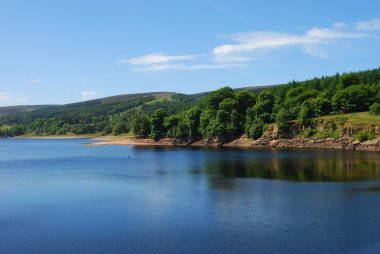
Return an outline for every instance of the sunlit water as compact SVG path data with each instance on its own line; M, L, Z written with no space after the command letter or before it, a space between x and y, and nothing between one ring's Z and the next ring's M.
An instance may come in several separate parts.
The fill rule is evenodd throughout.
M380 153L347 152L326 150L288 151L194 149L174 148L136 148L128 146L87 147L81 145L89 140L4 140L0 141L0 254L49 253L213 253L380 253Z

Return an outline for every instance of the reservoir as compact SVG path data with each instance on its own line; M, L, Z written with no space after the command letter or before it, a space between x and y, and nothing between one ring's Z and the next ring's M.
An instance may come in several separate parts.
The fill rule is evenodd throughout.
M0 254L49 253L219 253L378 253L380 248L380 153L331 150L246 150L145 147L123 146L82 146L91 141L84 139L0 139Z

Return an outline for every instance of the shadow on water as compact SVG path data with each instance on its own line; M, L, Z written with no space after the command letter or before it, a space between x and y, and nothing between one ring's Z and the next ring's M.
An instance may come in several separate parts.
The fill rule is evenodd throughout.
M175 162L188 166L187 171L189 175L205 174L208 178L214 179L252 178L273 179L295 181L339 182L366 181L380 179L380 158L379 153L369 152L330 150L249 150L227 149L203 148L163 147L133 147L138 151L155 151L157 156L157 160L159 164L172 164L172 157L170 157L170 162L162 159L159 154L166 154L171 151L173 156L183 156Z
M204 169L207 175L212 176L226 178L253 178L274 179L296 181L333 181L338 182L361 181L373 180L380 178L380 158L377 153L345 152L347 151L314 151L299 152L301 151L291 151L255 152L244 152L244 156L223 156L219 159L212 159L206 160Z

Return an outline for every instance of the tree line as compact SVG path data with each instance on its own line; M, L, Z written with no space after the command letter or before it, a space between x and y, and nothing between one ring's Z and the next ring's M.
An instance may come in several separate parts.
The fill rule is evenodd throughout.
M229 87L225 87L201 96L192 96L177 94L173 95L172 100L156 101L151 97L137 98L120 103L84 105L37 110L12 116L4 117L0 120L0 135L17 135L28 133L37 135L54 134L88 134L93 133L118 135L130 132L139 137L149 137L157 140L164 137L178 138L188 142L200 139L212 139L218 142L225 142L245 134L249 137L255 139L260 138L268 123L276 123L280 134L286 135L293 120L306 124L309 119L320 116L365 111L369 111L373 114L380 114L380 69L371 70L353 73L337 74L333 76L317 78L301 82L293 81L287 84L270 87L263 89L256 89L235 91Z
M337 74L331 77L323 77L301 82L293 81L287 84L268 88L261 91L235 91L228 86L215 91L211 92L193 107L177 114L168 114L164 109L158 109L151 115L140 116L132 120L132 132L141 137L150 137L157 140L163 137L179 138L190 141L201 139L213 139L219 142L224 142L238 137L245 133L250 138L256 139L262 136L266 124L276 123L279 130L279 135L286 135L293 120L306 124L309 119L321 116L366 111L376 115L380 114L380 69L355 73L348 73L341 75Z

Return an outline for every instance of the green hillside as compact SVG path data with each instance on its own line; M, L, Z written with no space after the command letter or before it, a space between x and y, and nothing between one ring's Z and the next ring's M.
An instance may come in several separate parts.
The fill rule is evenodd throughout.
M21 113L30 112L39 109L55 106L56 105L25 105L23 106L16 106L0 107L0 117Z
M310 129L324 123L329 124L328 128L318 126L319 129L328 129L336 137L340 127L349 128L358 125L374 126L379 125L380 103L380 68L371 70L347 73L301 81L292 81L287 84L272 86L261 86L233 89L226 87L210 92L188 95L170 92L146 93L115 96L71 104L33 109L0 116L0 134L7 135L18 135L22 134L39 135L70 134L112 134L117 135L131 132L140 137L150 137L156 139L164 137L172 137L190 141L200 139L216 140L222 143L240 136L245 133L249 137L255 139L260 137L265 131L266 125L276 123L278 130L278 137L287 137L295 125Z
M130 128L128 125L128 119L138 114L150 114L158 108L163 108L169 112L175 113L191 106L196 100L190 96L171 92L157 92L155 93L145 93L121 95L63 105L28 107L24 106L16 107L8 107L0 108L0 112L8 112L0 117L0 125L8 127L0 129L8 135L17 135L26 133L35 135L74 134L105 133L110 134L115 125L122 125L127 126L121 130ZM10 108L15 108L11 114Z

